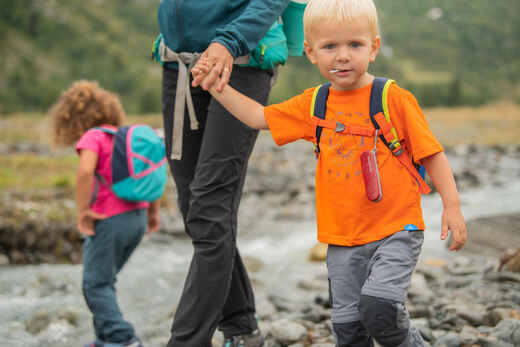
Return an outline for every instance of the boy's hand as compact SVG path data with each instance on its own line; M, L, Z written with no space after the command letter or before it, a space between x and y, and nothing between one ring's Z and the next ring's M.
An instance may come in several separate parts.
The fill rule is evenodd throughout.
M211 65L206 58L200 58L191 70L193 77L192 86L196 87L196 86L200 85L203 89L208 91L214 87L214 85L211 85L213 77L210 73L212 70ZM204 86L210 86L206 89Z
M192 67L191 72L193 77L192 86L195 87L198 85L204 80L208 73L211 69L208 60L204 58L200 58L194 66Z
M195 67L199 66L200 68L199 62L207 64L207 71L202 75L198 72L194 76L194 80L191 82L193 87L201 86L203 90L208 90L216 84L217 91L221 92L224 87L228 82L230 77L233 66L234 58L225 46L217 42L212 42L202 54L201 57Z
M467 238L467 233L465 221L460 208L450 208L443 211L442 219L441 240L445 240L448 236L448 232L451 231L452 237L452 243L448 250L453 251L458 251L463 247L466 242Z
M90 236L95 235L94 228L94 222L97 220L101 220L106 218L106 216L95 212L89 208L83 211L78 211L78 218L77 225L79 232L85 235Z

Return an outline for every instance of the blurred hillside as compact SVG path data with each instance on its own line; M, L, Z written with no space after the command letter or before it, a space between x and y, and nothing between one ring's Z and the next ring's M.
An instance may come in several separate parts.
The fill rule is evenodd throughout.
M150 62L152 43L157 33L156 14L159 1L119 0L95 0L89 1L67 0L0 0L0 45L2 53L0 57L0 112L9 113L14 111L45 110L73 80L82 79L97 80L105 88L115 91L122 96L126 111L143 112L147 110L160 110L160 69Z
M156 14L159 1L127 0L95 0L84 2L73 0L0 0L0 50L0 114L21 111L45 111L57 97L72 81L82 78L97 80L103 86L120 94L128 113L160 113L160 67L150 61L152 43L158 33ZM415 93L423 106L477 105L499 98L503 98L520 102L520 63L515 55L520 51L520 22L515 18L520 11L520 2L516 0L493 2L486 0L403 0L395 1L375 0L379 8L383 42L381 53L371 68L374 74L390 76ZM280 79L273 92L271 101L278 101L320 82L320 76L304 58L291 58L290 62L280 70Z

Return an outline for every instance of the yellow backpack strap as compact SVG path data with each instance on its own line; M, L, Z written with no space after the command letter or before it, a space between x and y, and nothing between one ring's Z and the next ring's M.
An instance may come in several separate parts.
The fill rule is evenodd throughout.
M399 141L397 133L391 122L390 115L388 108L388 91L390 86L394 81L386 78L376 77L373 82L371 91L370 102L370 117L373 124L376 129L380 129L383 131L379 131L380 138L391 151L395 155L399 155L402 150L402 147ZM387 124L380 124L378 117L375 117L379 114L383 114Z
M326 83L316 87L314 91L311 103L310 116L312 117L316 117L320 119L325 120L326 114L326 105L329 93L330 83ZM323 127L318 123L316 126L316 143L314 147L314 152L318 158L320 151L319 144L322 131Z
M428 194L431 190L424 180L423 175L419 172L425 172L414 164L412 159L408 153L404 150L400 143L396 130L391 121L388 105L388 91L391 85L394 81L390 79L382 78L374 78L371 92L370 101L370 118L375 128L378 129L379 137L413 177L415 178L419 186L419 191L423 194Z

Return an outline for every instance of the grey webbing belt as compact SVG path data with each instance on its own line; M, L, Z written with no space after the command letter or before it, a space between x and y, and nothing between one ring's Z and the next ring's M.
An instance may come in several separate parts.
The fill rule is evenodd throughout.
M200 57L201 53L177 53L169 49L161 39L159 47L159 54L163 62L178 62L178 77L176 89L173 126L171 144L171 159L180 160L182 157L182 150L184 119L185 108L187 104L190 121L190 130L197 130L199 126L196 116L190 91L190 86L189 71Z
M196 116L190 90L190 85L189 70L193 67L200 57L202 53L193 53L185 52L177 53L168 48L164 43L164 39L160 41L159 48L160 59L164 62L178 62L178 76L175 99L173 128L171 136L171 159L178 160L182 159L182 153L183 133L185 108L187 104L190 123L190 130L197 130L199 126ZM235 58L234 64L247 64L249 60L249 55ZM164 135L169 137L169 134Z

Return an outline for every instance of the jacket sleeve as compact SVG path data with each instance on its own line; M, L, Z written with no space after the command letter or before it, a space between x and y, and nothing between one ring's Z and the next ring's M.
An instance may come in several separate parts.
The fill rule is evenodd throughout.
M241 15L231 22L216 29L216 37L211 41L223 44L235 58L247 54L255 48L261 39L275 21L282 13L287 6L290 0L251 0Z

